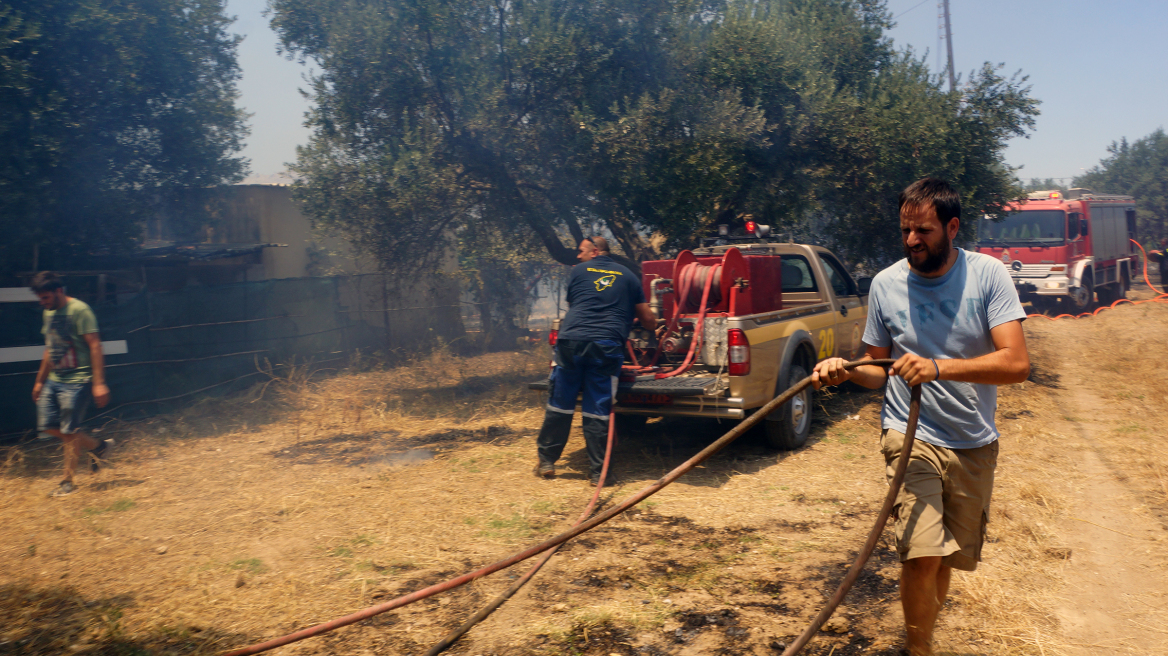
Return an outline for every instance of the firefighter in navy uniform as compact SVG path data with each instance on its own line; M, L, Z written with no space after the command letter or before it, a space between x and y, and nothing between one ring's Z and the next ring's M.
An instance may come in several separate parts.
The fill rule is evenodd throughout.
M578 396L582 394L583 429L590 466L590 481L594 486L599 480L606 448L609 417L624 356L625 345L635 317L646 330L655 331L656 319L646 302L639 277L610 258L607 241L602 237L591 237L580 242L578 257L581 263L574 266L569 279L567 294L569 309L560 329L554 352L555 365L550 377L549 398L545 418L538 437L538 463L535 470L537 477L552 478L555 474L555 465L567 443Z

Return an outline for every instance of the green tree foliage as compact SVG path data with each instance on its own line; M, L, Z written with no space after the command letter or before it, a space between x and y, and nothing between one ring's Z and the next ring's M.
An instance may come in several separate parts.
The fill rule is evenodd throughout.
M1057 179L1049 178L1044 179L1032 178L1023 185L1023 191L1028 192L1038 191L1057 190L1063 192L1067 190L1066 186L1060 183Z
M741 223L744 214L838 247L853 261L885 261L900 252L894 199L901 188L924 174L944 175L959 186L973 215L996 208L1020 193L1012 171L1001 162L1004 142L1032 128L1036 107L1019 78L1003 79L990 65L974 73L961 94L945 94L920 60L895 50L883 34L889 20L880 0L271 0L274 26L289 52L315 62L313 136L298 156L298 196L319 225L340 229L391 266L413 266L447 235L463 235L472 223L523 229L513 238L537 241L555 261L573 264L575 241L599 228L611 233L631 260L644 260L684 247L718 222Z
M119 252L128 249L141 235L141 222L154 211L182 214L194 190L241 179L247 163L231 155L240 149L245 116L234 104L239 73L234 52L239 38L228 35L223 0L0 0L0 211L0 269L30 269L34 244L39 246L41 267L77 267L93 251Z
M1154 241L1168 236L1168 137L1162 128L1130 144L1125 138L1111 144L1108 148L1110 155L1082 176L1075 178L1072 186L1088 188L1098 193L1132 195L1136 201L1138 234L1144 237L1152 237Z

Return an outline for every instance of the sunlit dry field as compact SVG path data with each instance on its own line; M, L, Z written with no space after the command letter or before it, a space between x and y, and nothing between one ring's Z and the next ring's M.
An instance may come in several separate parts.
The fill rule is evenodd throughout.
M108 469L78 476L79 492L60 500L47 497L59 475L60 449L27 444L0 451L0 551L0 654L209 654L261 641L378 603L487 564L568 527L587 502L586 460L577 428L560 476L547 482L530 475L543 401L525 385L547 372L546 346L529 351L462 358L439 352L398 368L315 372L309 366L232 397L202 401L175 413L105 427L121 444ZM985 561L975 574L958 574L938 631L940 651L953 654L1166 653L1168 474L1162 417L1168 416L1168 375L1159 363L1168 348L1168 304L1123 306L1089 320L1025 323L1035 368L1029 382L1001 389L998 419L1003 441ZM650 500L567 545L528 587L451 649L455 654L774 654L820 609L862 542L886 490L878 446L880 395L874 392L845 391L819 395L812 440L798 452L775 454L750 434ZM519 565L487 579L275 652L281 654L421 654L527 569ZM901 642L896 559L887 534L855 589L806 654L895 654ZM640 433L620 436L613 462L622 485L605 490L601 504L611 504L650 483L729 429L728 423L654 420Z

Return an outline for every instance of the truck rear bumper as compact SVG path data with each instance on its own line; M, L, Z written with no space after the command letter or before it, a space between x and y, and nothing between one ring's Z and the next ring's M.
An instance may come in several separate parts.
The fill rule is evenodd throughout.
M710 403L703 405L635 406L622 405L618 402L614 409L617 414L639 415L653 417L692 417L739 420L745 418L746 414L744 409L740 407L732 407L726 404L734 400L741 401L740 399L721 398L717 399L710 399Z
M699 417L726 419L743 419L746 415L743 398L724 396L726 392L725 382L714 376L668 378L659 380L651 376L642 376L634 381L621 381L618 385L615 413L644 416ZM528 384L529 389L545 391L549 388L546 379Z

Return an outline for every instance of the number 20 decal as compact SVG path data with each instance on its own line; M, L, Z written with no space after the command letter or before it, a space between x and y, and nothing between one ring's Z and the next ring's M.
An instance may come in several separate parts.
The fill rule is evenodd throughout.
M834 329L825 329L818 332L818 339L820 343L820 347L818 357L821 360L832 356L834 352Z

